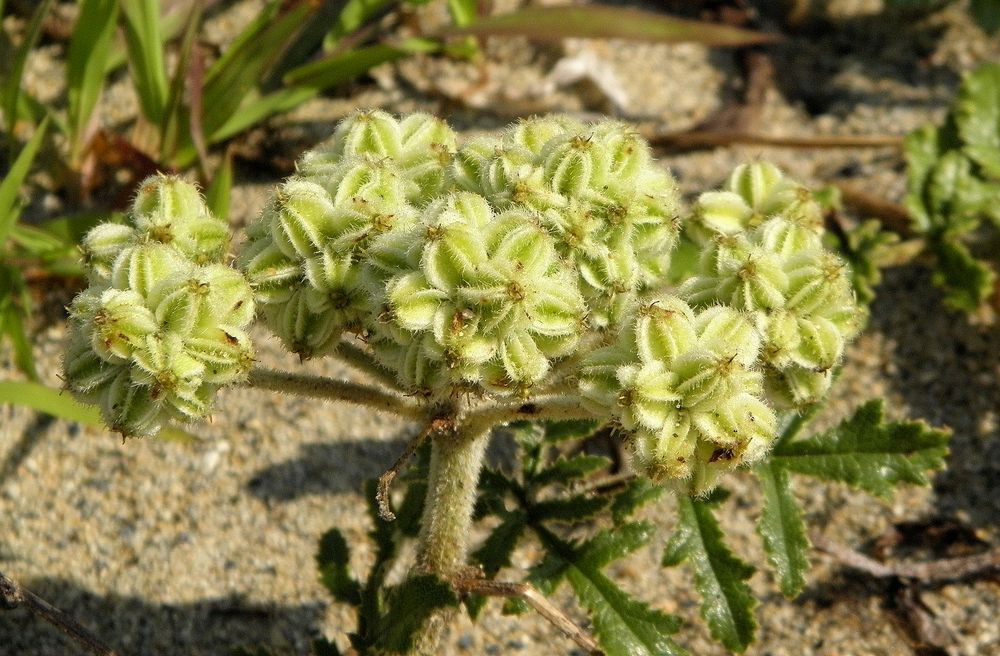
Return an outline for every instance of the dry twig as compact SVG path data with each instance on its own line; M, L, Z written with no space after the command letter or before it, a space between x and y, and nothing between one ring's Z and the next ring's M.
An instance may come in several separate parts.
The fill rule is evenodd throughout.
M50 623L96 656L117 656L117 652L108 647L71 617L53 606L30 591L22 587L17 582L0 572L0 607L7 609L13 609L21 606Z
M915 580L924 583L941 584L978 576L991 575L1000 572L1000 547L973 555L939 559L923 562L904 561L884 563L876 560L851 548L828 541L820 536L813 536L813 544L821 551L840 563L878 578L895 578Z
M517 598L532 606L538 613L572 640L587 653L595 656L604 654L593 637L571 620L567 615L554 605L530 584L489 580L474 575L456 579L452 583L460 594L474 594L510 598Z
M406 448L389 469L382 474L378 480L376 494L376 500L380 517L386 521L393 521L397 518L391 509L391 504L389 495L391 486L395 479L403 468L431 434L447 430L453 426L453 422L448 419L439 418L431 421L428 426L410 441Z

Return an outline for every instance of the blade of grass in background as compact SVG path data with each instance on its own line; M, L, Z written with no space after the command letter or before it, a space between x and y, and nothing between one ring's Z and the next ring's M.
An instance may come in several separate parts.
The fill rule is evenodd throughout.
M478 15L478 0L448 0L448 7L454 25L458 27L464 27L473 23L476 19Z
M596 5L583 6L533 7L505 14L483 18L463 27L455 26L441 30L444 35L469 34L483 36L523 36L538 40L558 40L566 38L613 38L674 43L681 42L696 42L707 46L734 47L777 42L780 38L775 35L711 23L673 17L642 10Z
M53 0L43 0L37 7L25 34L23 42L13 55L13 63L8 76L2 83L2 107L6 132L13 134L17 114L23 74L28 55L38 42L44 19L50 11ZM0 7L0 15L2 15L2 7Z
M37 129L32 137L20 152L7 174L0 183L0 249L2 249L10 231L20 213L17 203L19 190L25 180L48 128L48 119L44 119Z
M284 14L277 13L280 3L274 2L247 28L206 73L203 92L203 106L205 110L202 120L205 136L213 135L239 108L247 94L263 80L269 66L279 59L290 40L302 25L313 8L307 3L301 3Z
M375 17L393 5L397 4L398 0L347 0L325 37L323 43L324 50L329 52L335 49L341 39L353 33L368 23Z
M100 429L106 429L97 407L79 403L68 394L42 384L30 382L0 381L0 404L9 404L26 407L60 418ZM188 432L172 426L165 426L159 434L159 438L186 443L198 442L199 438Z
M14 362L18 369L32 380L37 380L38 376L30 343L25 327L25 322L31 314L31 301L23 275L17 267L0 264L0 337L5 336L10 340L14 354Z
M121 4L124 19L123 25L132 76L144 115L152 124L159 125L162 120L168 92L167 74L163 53L163 39L160 25L159 0L129 0Z
M118 0L81 0L78 18L69 46L67 59L68 108L70 139L70 162L74 167L79 165L85 146L84 139L104 83L106 66L113 36L118 8Z
M233 168L231 152L227 150L223 157L222 163L216 171L211 183L206 190L206 203L215 216L224 220L228 220L229 216L231 194L233 182Z
M178 145L178 131L181 124L182 104L185 83L187 79L190 60L196 38L200 28L203 9L200 3L195 3L184 29L177 62L173 78L169 88L164 111L164 118L160 124L160 161L165 162L170 160L176 152Z
M405 40L397 45L381 44L355 49L343 55L337 55L304 65L289 72L284 79L285 83L291 86L310 87L320 90L333 87L351 80L380 64L397 60L421 52L427 53L440 51L441 46L438 41L430 39L411 38Z

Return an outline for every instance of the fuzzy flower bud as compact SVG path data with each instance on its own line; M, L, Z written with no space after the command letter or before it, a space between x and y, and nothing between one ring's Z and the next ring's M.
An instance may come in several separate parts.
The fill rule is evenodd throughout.
M761 163L739 167L731 178L728 191L704 193L698 203L697 216L701 227L716 231L705 245L698 272L681 286L680 295L693 306L704 307L722 303L749 315L763 340L761 359L765 367L769 400L782 407L800 407L818 401L830 387L831 371L841 359L847 342L858 332L863 314L853 293L846 262L822 246L818 207L806 190L788 180L772 165Z
M92 285L75 299L70 307L70 342L64 361L65 384L79 400L99 404L106 425L127 435L142 436L154 435L166 420L190 421L208 416L216 389L245 377L253 361L253 348L246 330L254 316L254 303L249 285L240 273L222 264L201 265L184 257L171 245L153 241L127 249L116 259L107 285Z
M665 296L636 308L621 339L615 345L593 352L583 363L580 376L580 392L595 411L612 415L627 432L636 468L655 481L674 481L692 494L703 494L715 486L721 473L754 463L765 455L777 431L775 414L763 400L763 377L755 367L761 343L758 333L747 315L719 305L697 313L680 298Z
M606 328L621 320L625 310L645 287L657 284L665 273L680 230L677 189L669 174L652 163L647 143L626 125L610 121L587 125L563 116L524 120L508 130L500 139L477 139L460 149L456 157L454 178L458 187L483 195L497 211L513 206L536 215L538 223L554 238L558 255L572 262L578 273L579 285L590 309L588 319L593 327Z
M401 270L385 284L384 306L372 346L385 367L398 371L405 385L439 395L463 388L482 388L501 393L523 392L544 378L552 360L568 353L579 340L585 309L571 272L559 258L551 237L525 212L512 208L497 217L485 198L468 192L459 192L432 202L408 237L389 242L420 256L382 254L381 259L398 261Z

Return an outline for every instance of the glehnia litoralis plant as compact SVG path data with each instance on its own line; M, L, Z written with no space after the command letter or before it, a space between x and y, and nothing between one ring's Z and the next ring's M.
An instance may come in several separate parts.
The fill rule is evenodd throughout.
M629 518L638 507L670 489L681 499L678 525L663 562L691 562L711 633L729 649L743 650L754 636L753 600L745 581L753 570L727 549L712 510L726 495L717 487L724 473L752 467L765 486L760 532L785 594L802 589L808 543L790 486L789 471L845 482L882 495L898 482L925 483L924 471L940 466L945 436L914 423L883 423L880 405L871 402L837 429L805 439L797 435L830 388L833 371L863 321L844 262L821 246L822 215L810 192L765 162L740 166L723 190L704 194L685 211L671 176L651 159L648 145L625 124L556 117L521 121L499 136L461 144L441 120L420 114L400 120L375 110L356 114L342 122L332 140L302 158L297 174L279 187L231 267L226 255L227 235L188 183L165 176L144 183L126 225L99 225L83 244L92 284L72 305L72 335L65 368L67 386L80 397L100 403L107 423L127 435L152 435L164 421L204 418L220 385L238 384L347 401L400 415L422 426L410 450L371 488L376 563L363 582L348 569L348 546L336 528L323 537L319 557L323 582L338 600L358 607L359 628L349 639L358 653L437 653L440 636L460 599L475 616L487 595L513 596L509 611L529 603L588 650L616 654L684 653L670 637L679 621L626 595L602 573L604 566L652 540L652 526ZM255 310L287 348L305 358L335 355L370 375L373 387L255 367L247 329ZM481 470L492 429L509 424L521 450L519 471ZM610 476L610 460L568 446L596 432L627 444L635 474ZM496 580L519 542L533 535L547 554L522 582ZM596 641L541 596L568 581L592 621ZM388 484L428 437L429 460L424 452L393 523ZM416 562L402 581L387 578L402 538L417 537ZM473 520L490 516L495 530L469 554ZM700 259L673 258L680 243ZM333 642L319 641L319 653L339 653Z

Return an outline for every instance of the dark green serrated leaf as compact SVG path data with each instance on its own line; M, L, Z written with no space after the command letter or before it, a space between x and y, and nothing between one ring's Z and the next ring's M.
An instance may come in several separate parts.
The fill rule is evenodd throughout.
M607 656L668 656L681 655L687 653L669 637L681 626L679 619L652 608L628 595L600 571L601 566L647 544L653 530L649 524L629 524L612 531L604 531L580 546L575 546L544 530L538 532L549 553L543 563L532 569L531 578L545 594L550 594L562 579L566 580L592 619L595 635Z
M615 494L611 506L612 517L615 524L619 525L626 521L642 506L658 499L664 494L665 488L661 485L657 485L645 478L641 478L629 482L621 491Z
M576 479L580 479L592 473L608 467L611 462L609 458L602 456L582 454L568 458L562 457L544 468L531 478L531 484L538 488L553 484L568 484Z
M757 625L754 616L754 608L757 602L746 582L754 572L754 568L735 556L724 543L722 532L711 508L719 502L719 496L705 500L694 499L679 495L679 524L677 530L668 543L663 560L665 567L688 561L694 572L696 586L702 598L701 614L708 625L712 636L731 651L743 652L754 639Z
M853 416L831 430L809 438L779 445L771 455L772 463L793 472L845 483L882 497L888 497L898 483L928 484L926 473L943 467L949 436L947 432L933 429L923 422L917 421L885 422L881 400L873 400L863 405Z
M960 137L965 144L1000 148L1000 64L984 64L964 76L956 96L953 112Z
M342 655L336 644L323 638L313 640L312 647L313 656L342 656Z
M591 420L569 420L565 421L554 421L546 422L542 423L543 439L546 443L554 444L574 439L583 439L592 435L599 427L599 423Z
M543 501L531 505L529 512L532 521L548 521L571 524L588 521L610 504L611 499L606 496L587 496L583 494Z
M361 588L359 582L350 574L349 563L350 553L346 541L340 531L335 528L329 530L321 537L316 559L321 581L334 598L341 602L356 606L360 604L361 598Z
M791 483L787 472L777 465L766 463L757 466L754 470L761 483L763 491L763 507L756 529L762 538L769 562L776 572L782 593L789 598L797 596L805 585L805 575L809 565L807 555L809 544L800 510L791 489Z
M996 274L989 264L974 258L965 246L956 239L935 239L930 244L930 248L937 257L937 265L932 274L932 281L944 291L946 304L966 312L974 312L985 302L993 291Z
M499 525L495 528L479 548L472 554L473 560L481 565L487 577L492 578L500 569L511 565L511 555L524 531L527 519L526 515L521 511L515 511L506 515Z
M413 646L414 636L437 609L458 606L458 599L449 584L433 575L427 574L412 577L386 591L386 612L379 620L375 636L375 648L390 653L408 653Z

